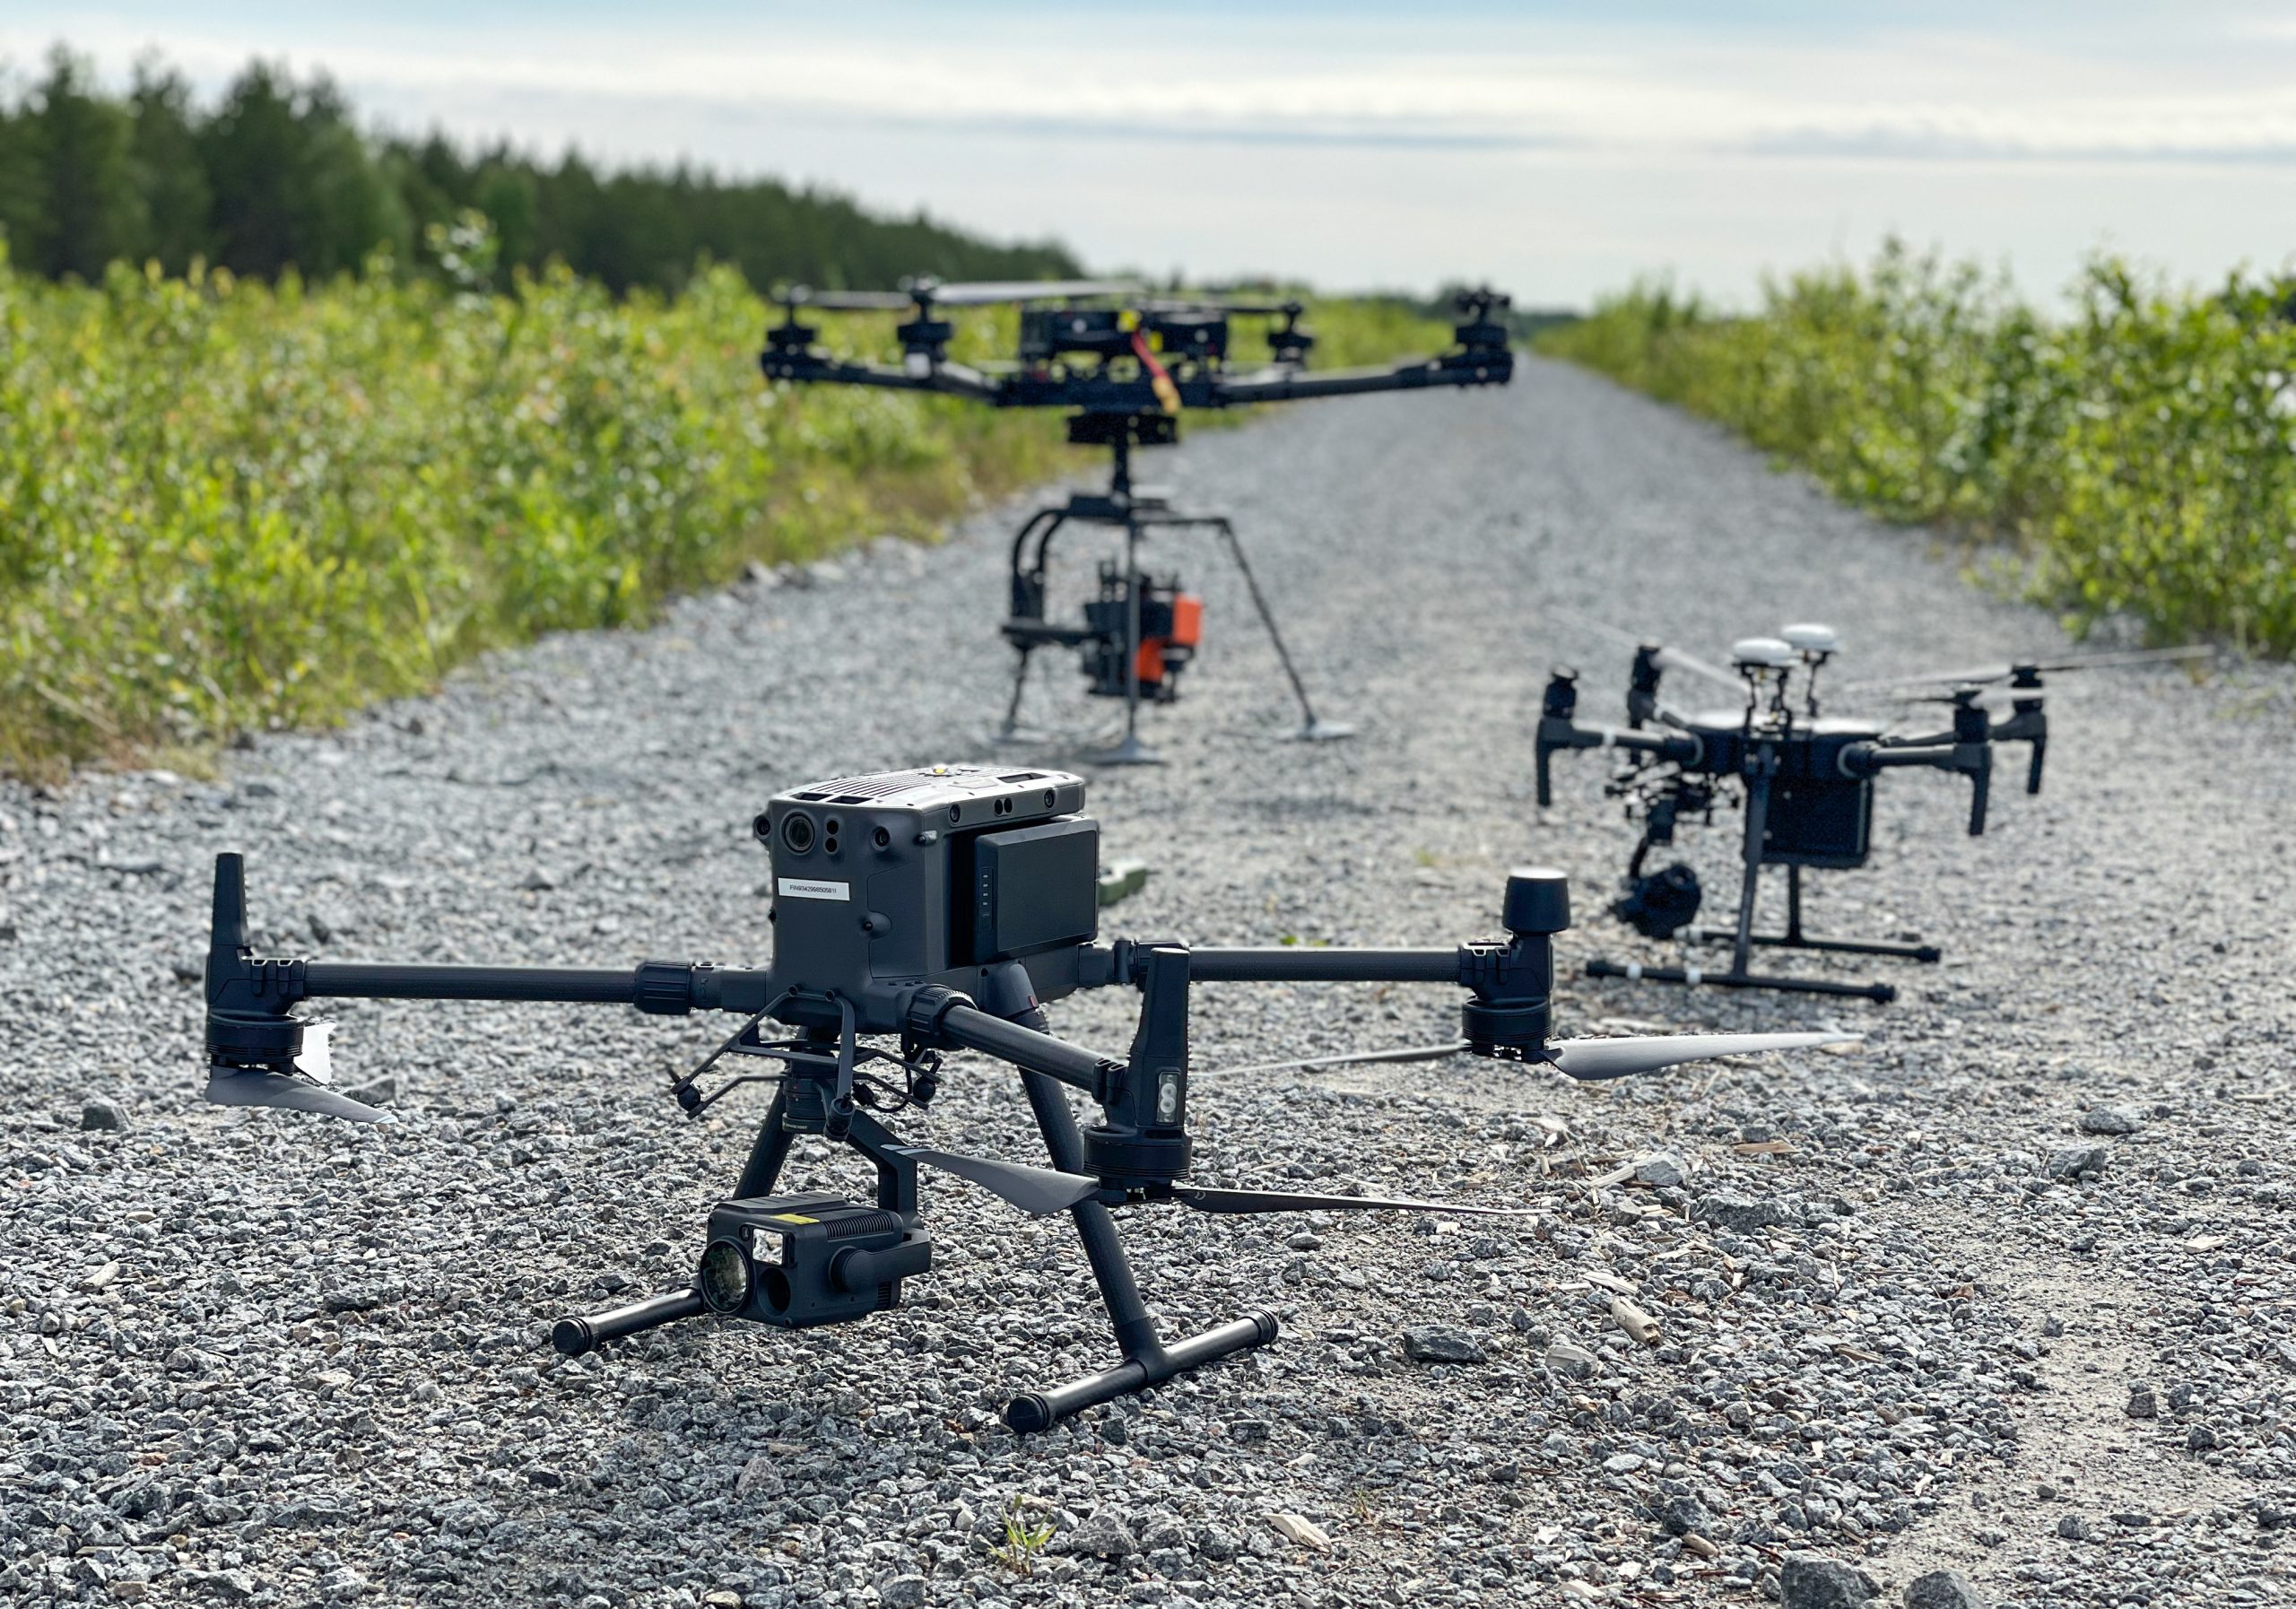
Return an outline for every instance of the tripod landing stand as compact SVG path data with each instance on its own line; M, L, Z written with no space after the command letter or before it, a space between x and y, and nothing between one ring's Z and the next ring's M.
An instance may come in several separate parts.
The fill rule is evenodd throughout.
M1173 511L1161 495L1133 486L1129 455L1133 444L1164 445L1177 439L1175 424L1165 415L1083 415L1071 420L1071 441L1110 447L1114 463L1107 493L1074 492L1064 503L1037 509L1015 534L1011 558L1011 614L1001 628L1020 656L999 742L1014 742L1032 654L1042 647L1104 648L1121 667L1120 676L1097 673L1093 691L1126 700L1124 735L1114 747L1087 758L1107 765L1161 764L1161 757L1137 734L1139 709L1144 701L1170 702L1177 691L1164 645L1145 625L1153 584L1139 567L1139 544L1150 532L1202 528L1217 535L1240 574L1303 715L1296 739L1327 742L1351 735L1352 726L1319 719L1231 521L1222 516L1192 516ZM1103 599L1116 606L1119 621L1057 625L1046 618L1048 558L1054 535L1071 522L1112 526L1123 531L1121 571L1103 571Z

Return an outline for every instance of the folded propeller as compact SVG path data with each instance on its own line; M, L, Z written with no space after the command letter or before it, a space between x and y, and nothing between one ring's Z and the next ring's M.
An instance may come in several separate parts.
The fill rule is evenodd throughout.
M1126 1191L1085 1175L931 1148L893 1147L896 1153L954 1174L978 1185L1030 1215L1048 1215L1100 1198L1114 1205L1125 1199ZM1171 1200L1197 1211L1225 1214L1335 1210L1396 1210L1494 1216L1523 1216L1524 1210L1413 1199L1255 1190L1173 1184L1151 1187L1148 1200Z
M1551 1042L1535 1060L1544 1060L1570 1077L1584 1082L1603 1081L1657 1071L1694 1061L1860 1041L1864 1035L1823 1031L1696 1035L1593 1037ZM1465 1040L1258 1064L1218 1069L1222 1074L1263 1073L1368 1064L1435 1061L1476 1049Z

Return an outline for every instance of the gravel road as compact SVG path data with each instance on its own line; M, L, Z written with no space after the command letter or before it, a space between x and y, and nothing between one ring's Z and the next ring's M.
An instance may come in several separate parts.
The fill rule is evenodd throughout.
M2296 1490L2290 798L2296 790L2296 675L2277 665L2113 674L2060 683L2047 793L2001 792L1986 837L1962 837L1965 785L1926 772L1884 778L1873 869L1815 883L1812 920L1841 934L1918 929L1947 948L1892 1007L1567 981L1564 1029L1861 1027L1867 1044L1597 1087L1475 1063L1199 1079L1200 1178L1448 1193L1536 1210L1514 1222L1129 1215L1124 1222L1149 1300L1175 1331L1266 1307L1285 1326L1276 1345L1022 1442L996 1420L1005 1396L1110 1356L1072 1238L952 1180L928 1180L940 1264L903 1311L810 1334L692 1323L573 1362L548 1350L549 1320L682 1282L762 1105L745 1092L691 1123L661 1087L711 1040L710 1026L591 1009L376 1005L336 1010L338 1082L378 1085L400 1121L370 1129L198 1103L198 960L213 853L243 848L261 942L328 957L626 963L648 953L762 963L764 858L745 827L770 793L816 777L983 753L1008 666L995 636L1007 508L925 551L887 544L801 578L690 600L651 632L558 638L328 735L267 736L207 781L146 772L0 794L0 1585L19 1602L756 1605L1724 1604L1852 1604L1864 1588L1788 1555L1864 1570L1891 1604L1916 1576L1957 1570L1996 1604L2236 1605L2285 1598ZM1549 662L1577 660L1590 717L1616 711L1626 656L1555 622L1561 605L1719 654L1733 637L1814 616L1841 629L1850 677L2059 643L2048 615L1973 590L1925 535L1878 527L1696 423L1570 370L1531 361L1509 391L1315 404L1194 439L1149 466L1185 500L1233 513L1318 694L1360 736L1300 746L1275 666L1218 553L1174 537L1160 552L1207 595L1210 640L1178 707L1149 718L1169 766L1093 778L1108 854L1156 868L1107 930L1212 942L1448 942L1490 930L1510 863L1562 865L1579 893L1565 960L1638 953L1599 910L1632 842L1592 755L1561 761L1553 810L1531 803L1531 731ZM1206 986L1197 991L1197 1067L1445 1037L1457 1023L1450 990ZM1013 1079L961 1058L916 1138L1033 1160ZM1104 719L1063 661L1038 673L1039 711L1069 732ZM1064 1032L1120 1048L1125 999L1081 997L1054 1010ZM820 1152L801 1153L791 1187L856 1187ZM1726 826L1699 841L1710 887L1728 859ZM1619 1298L1657 1318L1650 1345L1613 1317Z

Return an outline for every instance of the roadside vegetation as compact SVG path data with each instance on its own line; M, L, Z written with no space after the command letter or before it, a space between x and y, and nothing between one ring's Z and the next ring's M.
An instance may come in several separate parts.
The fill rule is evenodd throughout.
M551 631L642 622L675 592L726 582L752 561L803 561L884 533L925 536L969 507L1089 462L1065 447L1058 417L875 391L767 387L754 361L773 311L732 267L704 267L673 296L640 290L622 297L562 267L502 274L497 234L474 213L427 244L439 272L409 276L378 256L361 272L309 285L291 271L269 284L208 268L180 277L116 265L93 286L0 270L0 769L41 775L75 762L204 749L239 730L328 722L370 700L421 690L475 653ZM1440 348L1448 332L1396 304L1327 302L1310 313L1320 362L1333 365ZM827 321L826 335L891 356L891 318ZM964 317L960 350L1009 349L1008 313Z
M1865 270L1834 265L1770 283L1756 311L1732 317L1664 282L1648 282L1602 301L1587 319L1542 334L1539 347L1718 422L1855 504L1894 521L1942 523L2012 546L2023 586L2084 628L2109 616L2132 617L2159 640L2213 636L2274 655L2296 652L2296 329L2291 284L2239 275L2210 292L2177 291L2112 257L2088 264L2060 315L2039 311L1978 268L1890 246Z

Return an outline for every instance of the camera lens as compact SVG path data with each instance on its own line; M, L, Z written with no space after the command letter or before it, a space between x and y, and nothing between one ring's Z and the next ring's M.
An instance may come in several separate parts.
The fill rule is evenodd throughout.
M780 835L783 845L793 853L802 855L811 849L814 841L814 828L811 817L800 812L793 812L782 819Z
M736 1314L747 1306L752 1284L750 1258L743 1247L731 1239L712 1240L703 1254L697 1274L696 1288L708 1307L718 1313Z

